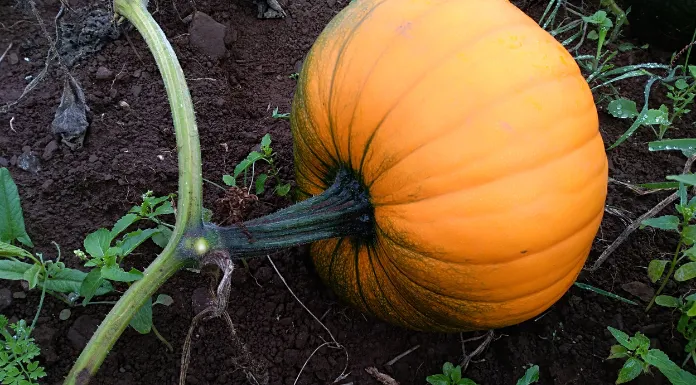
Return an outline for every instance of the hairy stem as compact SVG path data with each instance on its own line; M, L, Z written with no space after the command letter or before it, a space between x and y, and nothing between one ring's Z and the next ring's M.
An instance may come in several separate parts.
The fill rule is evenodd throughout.
M179 181L176 224L169 242L162 252L144 272L143 278L133 283L112 309L96 331L79 357L65 380L64 385L86 385L97 371L112 347L140 308L167 279L187 264L187 260L178 254L179 245L187 229L202 227L202 177L200 147L193 106L182 69L171 46L163 32L147 10L142 0L114 0L114 12L127 18L138 30L144 38L154 57L163 79L169 102L171 107L178 151Z

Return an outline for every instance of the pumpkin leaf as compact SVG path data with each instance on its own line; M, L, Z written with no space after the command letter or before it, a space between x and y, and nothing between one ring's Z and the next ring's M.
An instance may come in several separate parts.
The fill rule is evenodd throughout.
M643 370L643 366L641 361L634 357L630 357L625 363L619 372L618 378L615 383L620 384L628 382L633 380L639 376Z
M535 383L539 381L539 367L538 365L534 365L526 370L524 376L517 381L516 385L529 385Z
M696 278L696 262L688 262L678 268L674 275L674 279L681 282L689 280Z
M647 269L648 276L652 283L656 283L662 276L664 272L665 268L669 261L665 260L656 260L651 261L648 266L648 271Z
M667 215L659 217L647 219L641 222L641 228L650 227L665 230L678 230L680 221L678 217L673 215Z

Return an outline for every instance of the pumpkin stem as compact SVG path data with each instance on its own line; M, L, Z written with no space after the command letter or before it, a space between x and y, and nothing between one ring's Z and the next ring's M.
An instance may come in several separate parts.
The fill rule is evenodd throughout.
M374 212L367 191L349 170L340 169L333 184L321 194L314 196L277 212L233 226L223 227L207 223L203 226L204 237L211 245L213 249L225 249L232 253L232 258L238 258L266 254L270 251L331 238L348 236L369 237L374 233Z

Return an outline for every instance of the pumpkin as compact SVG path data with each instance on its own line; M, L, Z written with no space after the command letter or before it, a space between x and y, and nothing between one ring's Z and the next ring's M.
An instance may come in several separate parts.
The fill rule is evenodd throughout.
M572 56L533 20L506 0L357 0L348 5L326 26L306 56L292 103L291 118L297 187L301 200L324 192L341 169L350 173L368 194L374 217L372 233L319 240L308 247L318 275L338 296L361 311L397 325L416 330L453 332L490 329L514 325L541 314L564 295L583 267L602 219L607 190L608 167L593 97Z

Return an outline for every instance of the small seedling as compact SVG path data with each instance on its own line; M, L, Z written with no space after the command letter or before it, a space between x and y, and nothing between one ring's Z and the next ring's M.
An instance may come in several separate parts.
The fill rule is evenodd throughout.
M276 179L276 185L273 192L281 196L285 196L290 192L291 185L282 183L278 175L280 170L276 167L275 154L271 146L271 139L270 134L265 134L261 140L260 151L251 151L244 160L237 165L234 170L233 175L223 175L222 180L228 186L237 186L238 177L243 173L244 181L243 186L251 190L255 169L256 161L263 161L267 163L269 167L269 171L258 175L254 184L256 196L262 194L265 190L265 185L269 177ZM247 182L248 175L251 168L251 181Z
M273 111L272 117L275 119L289 119L290 115L289 113L280 113L278 107L275 107Z
M652 260L648 266L648 277L653 283L657 283L660 279L664 280L648 305L646 311L650 309L662 292L670 278L680 282L684 282L696 278L696 224L692 223L696 220L696 195L688 199L687 186L696 186L696 175L690 174L667 176L667 179L679 182L679 203L675 205L676 210L679 215L666 215L644 220L641 224L641 228L649 227L679 233L679 240L671 261L659 259ZM668 265L669 267L667 274L663 274Z
M0 314L0 335L3 337L0 340L0 383L11 385L38 385L38 379L46 376L45 370L36 359L40 354L40 348L35 343L31 335L32 328L28 327L25 320L20 320L16 323L10 324L6 316ZM12 330L12 334L8 329Z
M665 353L658 349L650 349L650 339L638 331L632 338L623 331L608 326L609 330L619 344L611 346L610 353L608 359L626 359L626 360L617 377L616 384L626 383L635 379L643 373L650 373L651 366L657 368L673 385L692 384L696 384L696 376L684 370L674 363L669 358Z
M442 374L429 375L425 380L431 385L479 385L469 378L462 378L462 370L460 365L454 366L451 362L447 362L443 365ZM524 375L516 382L516 385L530 385L538 382L539 378L539 365L531 365L526 370Z

